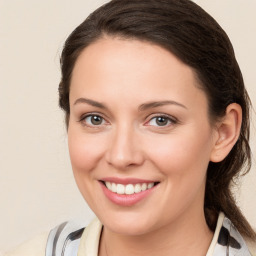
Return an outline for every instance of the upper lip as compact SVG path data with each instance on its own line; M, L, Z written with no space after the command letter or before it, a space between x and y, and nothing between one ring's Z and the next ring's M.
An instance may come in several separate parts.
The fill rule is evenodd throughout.
M126 185L129 184L148 183L154 183L159 181L154 180L150 180L135 178L125 178L111 177L107 177L100 180L106 182L111 182L113 183Z

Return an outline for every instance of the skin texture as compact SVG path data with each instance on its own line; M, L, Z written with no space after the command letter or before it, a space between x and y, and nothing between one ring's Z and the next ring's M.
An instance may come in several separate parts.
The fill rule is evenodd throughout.
M241 119L241 112L238 105L234 104L227 109L227 116L213 127L209 123L207 97L199 87L192 69L180 61L171 53L156 45L135 40L126 40L115 38L103 38L84 49L77 61L73 71L70 93L70 118L68 132L70 156L75 178L83 197L104 225L99 251L99 255L141 255L145 253L151 255L186 255L188 244L191 255L205 255L211 240L212 235L205 221L203 208L206 173L209 161L220 161L228 154L238 137ZM104 195L100 181L108 177L145 179L160 182L146 198L131 206L121 206L113 203ZM166 123L162 126L156 122L156 116L167 116ZM101 117L99 124L95 125L91 122L91 114ZM160 106L144 104L165 101Z

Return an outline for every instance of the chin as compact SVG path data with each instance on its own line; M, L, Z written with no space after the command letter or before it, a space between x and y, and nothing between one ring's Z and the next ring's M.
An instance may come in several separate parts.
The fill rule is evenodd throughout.
M109 226L103 225L114 233L127 236L138 236L143 235L149 232L150 232L149 227L149 226L142 225L144 226L138 225L136 222L132 225L124 223L118 223L112 224Z
M111 232L123 235L133 236L137 236L142 235L148 233L154 229L154 226L153 219L149 218L145 218L145 216L139 216L136 214L130 213L128 214L120 213L115 216L104 216L103 218L99 218L105 227L111 231Z

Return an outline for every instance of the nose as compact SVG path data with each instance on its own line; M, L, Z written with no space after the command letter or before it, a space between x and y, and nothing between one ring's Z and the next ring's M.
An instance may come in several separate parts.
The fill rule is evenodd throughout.
M127 167L143 165L142 164L144 161L143 151L141 145L139 138L139 134L130 127L119 127L113 131L110 143L109 143L106 154L106 161L116 169L119 170L123 170L127 168Z

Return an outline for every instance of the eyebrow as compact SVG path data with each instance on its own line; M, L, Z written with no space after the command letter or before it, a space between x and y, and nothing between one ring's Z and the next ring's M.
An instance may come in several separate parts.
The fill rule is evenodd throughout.
M141 104L138 109L140 111L144 111L148 109L153 108L160 107L166 105L174 105L187 109L187 107L182 104L175 101L169 100L166 100L162 101L153 101ZM104 104L90 99L84 98L78 98L74 103L74 105L81 103L85 103L98 108L104 109L108 109Z
M75 105L79 103L85 103L95 107L103 109L107 109L107 107L103 104L99 102L89 99L85 98L79 98L74 102L74 106Z
M188 108L184 105L175 101L170 100L166 100L164 101L154 101L146 103L143 104L139 106L139 110L142 111L144 111L151 108L154 108L166 105L175 105L186 109Z

